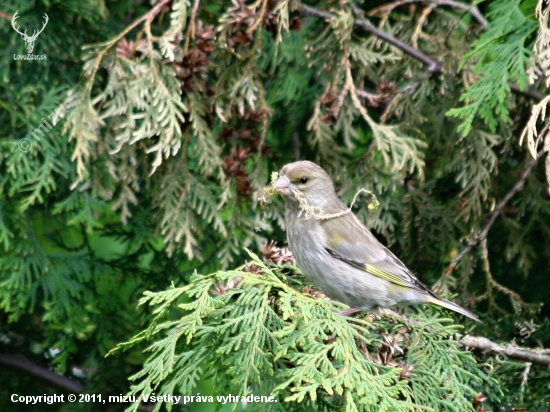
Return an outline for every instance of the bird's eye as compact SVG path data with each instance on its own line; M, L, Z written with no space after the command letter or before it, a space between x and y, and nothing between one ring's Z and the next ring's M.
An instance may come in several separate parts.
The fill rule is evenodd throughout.
M305 177L303 177L299 179L299 182L302 184L306 184L309 180L309 178Z

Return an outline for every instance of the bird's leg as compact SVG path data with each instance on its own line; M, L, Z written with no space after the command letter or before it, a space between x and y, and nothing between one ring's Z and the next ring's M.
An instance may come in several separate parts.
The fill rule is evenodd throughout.
M374 313L379 320L381 315L385 315L390 318L397 321L415 326L419 326L423 325L419 322L408 318L396 312L391 309L377 307ZM344 310L337 312L343 316L348 316L350 317L363 310L360 308L352 308Z
M420 326L423 325L419 322L408 318L396 312L391 309L385 308L378 308L378 312L400 322L407 323L416 326Z
M343 316L352 316L362 311L362 309L358 308L351 308L349 309L340 311L339 314Z

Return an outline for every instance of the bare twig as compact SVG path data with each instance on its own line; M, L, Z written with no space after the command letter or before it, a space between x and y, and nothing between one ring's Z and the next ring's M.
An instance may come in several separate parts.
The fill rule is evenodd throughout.
M416 26L411 37L412 46L418 50L418 39L426 34L422 33L422 28L426 22L429 15L430 15L434 8L434 7L430 5L425 7L423 11L421 12L419 17L416 22Z
M262 3L258 14L256 19L252 25L247 29L247 33L253 33L263 22L267 12L268 2L268 0L259 0L256 4L251 6L251 8L255 8L258 3Z
M523 387L527 382L528 377L532 364L531 362L527 362L526 361L524 370L522 374L522 381L520 386Z
M166 4L172 0L161 0L146 13L139 18L126 28L123 32L126 33L130 31L142 22L147 21L151 22L153 20Z
M77 382L71 380L64 376L58 375L47 369L33 362L27 358L21 355L4 354L0 354L0 365L17 371L21 371L39 379L49 386L56 388L64 392L78 394L82 393L82 386Z
M428 73L441 73L443 69L442 65L438 62L420 51L378 28L369 20L364 18L356 18L354 24L357 26L397 47L410 56L422 62L428 66ZM297 10L303 14L323 18L328 20L334 17L332 13L301 4ZM538 91L529 89L521 90L518 84L511 82L507 82L512 91L538 101L542 99L544 95ZM456 70L452 69L450 73L456 73Z
M136 20L104 45L106 46L100 51L99 51L95 57L95 63L87 72L85 78L92 81L87 81L87 90L89 94L91 94L91 90L95 76L99 68L101 62L105 54L121 40L127 34L141 23L146 22L150 23L157 16L164 6L172 0L159 0L159 2L146 13ZM79 178L82 172L79 164ZM81 164L81 159L76 161ZM83 48L88 48L92 46L86 46Z
M518 84L512 82L508 82L508 86L509 86L511 90L518 94L531 98L537 101L541 101L545 96L544 94L537 90L531 89L527 89L521 90Z
M0 356L0 370L10 369L17 372L25 373L39 380L49 387L57 389L65 393L74 394L81 394L83 389L81 384L62 375L59 375L33 362L24 356L19 354L10 354L2 353ZM141 404L139 405L138 411L148 412L150 409Z
M486 26L488 22L476 6L474 6L456 1L452 0L429 0L428 3L433 6L448 6L452 7L469 12L482 26ZM392 3L382 6L376 8L367 13L371 16L373 16L380 12L387 13L399 6L406 4L417 2L426 2L426 0L399 0Z
M196 17L198 9L200 5L200 0L195 0L191 13L191 15L188 29L185 41L184 48L184 55L187 54L190 39L194 39L195 37L196 25Z
M512 358L547 366L550 366L550 356L527 349L518 347L511 344L504 346L496 343L486 338L466 335L459 340L459 345L468 347L468 348L492 352Z
M497 309L501 313L504 315L508 313L497 304L493 296L493 288L503 293L509 297L512 303L512 306L515 307L519 305L524 306L525 302L521 298L519 294L501 284L494 280L490 270L490 266L487 243L487 239L486 237L481 240L481 243L480 247L482 252L483 270L486 274L487 290L484 294L474 299L477 301L481 301L488 298L489 307Z
M442 65L423 53L400 40L378 28L371 22L367 19L363 19L359 18L354 21L355 25L362 28L366 31L371 33L380 38L397 47L414 58L422 62L428 66L430 72L437 73L442 72ZM299 11L304 14L329 19L335 16L331 13L308 6L302 4L298 8Z
M532 170L537 163L539 158L544 154L544 151L539 151L537 159L530 158L527 162L526 167L520 175L520 179L516 182L512 188L496 206L478 235L470 239L467 246L454 258L445 272L447 274L451 274L460 260L476 245L485 238L496 219L506 204L511 200L514 195L523 189L524 185Z
M338 117L340 110L344 103L344 101L349 92L350 89L347 83L346 84L342 89L338 95L336 99L336 103L332 111L334 115L335 118L339 118Z

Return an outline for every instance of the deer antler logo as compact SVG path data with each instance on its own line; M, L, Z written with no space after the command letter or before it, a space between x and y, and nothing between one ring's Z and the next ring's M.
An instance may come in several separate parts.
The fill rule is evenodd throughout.
M35 30L32 36L28 36L26 32L21 32L15 24L16 20L19 16L18 17L18 10L13 16L11 22L13 28L17 33L21 35L21 36L25 42L25 46L28 54L31 54L34 48L35 42L38 36L44 29L49 21L49 17L45 12L44 16L45 20L42 27L40 31Z

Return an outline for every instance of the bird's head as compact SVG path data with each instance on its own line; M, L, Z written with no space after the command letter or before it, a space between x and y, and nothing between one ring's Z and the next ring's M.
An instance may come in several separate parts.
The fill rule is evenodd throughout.
M316 207L322 207L326 205L327 201L331 201L335 198L337 199L332 180L328 174L321 167L314 163L309 161L298 161L284 166L279 173L279 177L273 187L275 191L283 196L287 200L296 201L296 194L307 201L309 205Z

